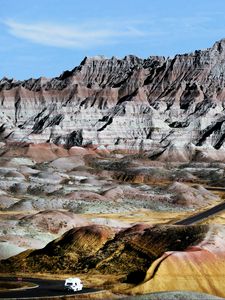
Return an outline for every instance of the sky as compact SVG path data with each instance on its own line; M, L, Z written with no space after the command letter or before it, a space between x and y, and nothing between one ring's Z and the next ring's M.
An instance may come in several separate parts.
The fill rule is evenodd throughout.
M103 55L109 58L113 56L120 58L130 54L143 58L153 55L173 56L177 54L188 53L195 50L209 48L217 41L225 37L225 0L36 0L0 0L0 78L5 77L21 80L43 76L48 78L59 76L63 71L72 69L79 64L85 56Z

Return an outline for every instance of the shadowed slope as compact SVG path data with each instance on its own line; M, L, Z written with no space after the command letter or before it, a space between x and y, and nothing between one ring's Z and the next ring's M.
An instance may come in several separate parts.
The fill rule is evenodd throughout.
M71 229L62 236L50 243L44 248L40 250L28 251L4 261L1 264L1 269L14 271L18 270L22 267L34 272L65 272L63 273L95 271L106 274L124 274L128 276L128 280L133 281L132 276L135 272L142 272L143 276L153 261L160 256L166 251L180 251L185 250L188 246L196 244L203 240L208 226L191 226L187 227L179 226L160 226L136 225L130 228L116 232L105 226L100 226L94 225Z

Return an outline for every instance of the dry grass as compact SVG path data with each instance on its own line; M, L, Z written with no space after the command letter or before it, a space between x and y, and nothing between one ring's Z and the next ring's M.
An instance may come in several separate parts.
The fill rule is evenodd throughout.
M81 214L81 216L91 220L91 219L95 219L99 218L109 220L111 219L125 223L129 225L135 224L138 223L142 223L150 225L157 224L172 224L189 216L193 214L193 211L157 211L145 209L141 209L130 213L98 214L100 213L85 214ZM205 210L211 206L207 207L205 207L201 210ZM201 211L200 209L199 211L195 211L194 213L197 213ZM214 206L215 204L211 205Z
M217 214L210 217L206 219L205 219L200 223L198 224L225 224L225 212L221 211L223 212L217 213Z
M25 281L19 282L21 281L16 282L4 281L1 282L1 279L0 282L0 291L5 291L18 289L29 288L35 288L37 285L34 284L29 282L23 282Z

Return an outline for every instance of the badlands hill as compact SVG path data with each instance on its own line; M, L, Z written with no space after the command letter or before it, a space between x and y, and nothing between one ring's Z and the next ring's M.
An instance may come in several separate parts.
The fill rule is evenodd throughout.
M12 272L24 267L28 270L37 272L70 273L91 270L95 272L98 271L104 274L110 273L131 275L134 272L143 273L142 276L133 276L135 281L142 281L143 276L152 262L166 251L171 250L184 250L189 246L203 240L207 230L207 225L192 226L188 227L172 226L152 226L140 224L118 231L109 227L98 225L93 225L73 228L57 239L48 244L43 249L32 251L28 250L27 254L23 253L18 256L13 257L1 265L1 269L8 265Z
M0 82L0 138L3 142L19 141L36 143L41 142L52 142L56 144L64 144L66 148L94 144L103 145L109 149L136 151L145 151L150 158L164 160L186 161L193 160L207 161L225 159L224 148L225 133L224 129L225 69L225 39L215 43L211 48L187 54L177 55L173 58L152 56L144 60L131 55L120 59L113 57L109 59L101 56L84 59L79 66L70 71L66 71L58 77L51 79L43 78L20 81L4 78Z
M35 250L28 250L16 256L1 261L0 266L2 271L11 272L17 272L22 269L26 269L26 272L48 272L56 274L65 273L70 274L79 273L88 273L90 277L100 275L119 275L120 281L111 289L115 292L122 291L127 294L139 294L173 290L203 292L223 297L225 296L224 273L224 226L210 226L206 225L184 226L167 225L153 226L138 224L125 229L116 230L109 227L97 225L79 227L71 229L55 240L46 245L43 249ZM131 284L122 288L125 283Z

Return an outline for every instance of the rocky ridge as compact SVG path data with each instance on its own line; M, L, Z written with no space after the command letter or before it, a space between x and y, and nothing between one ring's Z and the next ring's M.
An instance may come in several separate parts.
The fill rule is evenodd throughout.
M137 151L146 153L152 159L183 161L198 160L202 161L225 160L224 148L225 132L224 102L225 96L225 39L215 43L211 48L187 54L177 55L172 58L153 56L143 59L130 55L120 59L113 57L109 59L101 56L84 59L79 66L70 71L66 71L58 77L51 79L43 78L20 81L4 78L0 82L0 142L13 142L17 141L29 143L50 142L57 144L64 144L67 149L73 146L86 146L92 144L103 145L110 150Z
M28 250L6 260L0 262L1 270L8 272L16 272L24 267L27 272L48 272L56 274L63 272L72 273L85 273L91 276L104 275L117 275L120 281L110 287L115 292L122 292L126 294L144 294L167 291L181 291L201 292L224 297L223 263L224 259L224 236L225 232L224 225L194 225L190 226L160 225L151 225L137 224L126 229L116 230L109 227L96 225L73 228L66 232L60 237L46 245L43 249L33 250ZM175 299L186 299L181 295ZM190 297L190 299L200 299L197 297ZM130 284L125 288L124 283Z
M150 264L168 250L174 250L181 251L185 249L190 245L194 245L200 241L203 241L208 229L208 225L200 225L187 227L161 226L151 226L142 224L138 224L131 227L120 230L116 230L106 226L97 225L86 226L73 228L66 232L61 236L48 244L42 249L24 252L1 262L1 270L7 270L14 271L22 266L26 265L27 270L56 273L63 272L67 273L78 272L99 272L105 274L125 274L128 281L136 283L142 282ZM139 276L135 276L135 272L140 273Z

